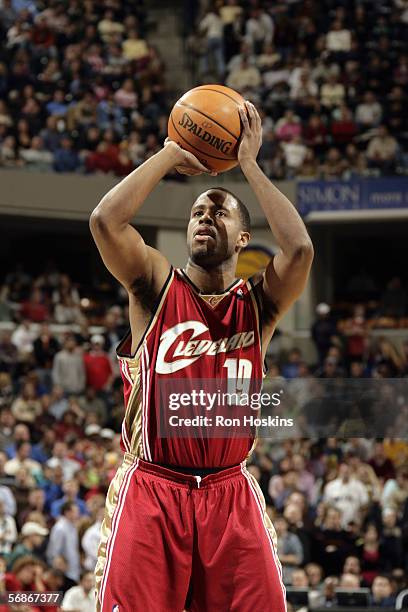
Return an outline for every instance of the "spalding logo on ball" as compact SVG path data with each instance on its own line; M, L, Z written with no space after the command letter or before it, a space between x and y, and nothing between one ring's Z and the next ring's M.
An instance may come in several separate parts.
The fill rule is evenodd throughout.
M205 165L213 171L220 173L235 167L238 163L237 159L238 145L241 134L241 122L238 110L239 106L245 110L244 99L240 94L227 87L219 85L203 85L190 90L179 99L174 106L169 117L168 128L169 138L193 154Z

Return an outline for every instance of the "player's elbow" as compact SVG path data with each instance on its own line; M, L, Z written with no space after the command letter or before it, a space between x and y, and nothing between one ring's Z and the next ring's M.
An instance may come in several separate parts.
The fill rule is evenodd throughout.
M90 230L93 235L106 233L110 225L110 216L106 206L105 207L103 199L98 205L92 212L90 216L89 222Z
M297 243L295 247L292 254L292 259L296 264L306 265L310 266L313 260L314 256L314 250L312 242L309 237Z

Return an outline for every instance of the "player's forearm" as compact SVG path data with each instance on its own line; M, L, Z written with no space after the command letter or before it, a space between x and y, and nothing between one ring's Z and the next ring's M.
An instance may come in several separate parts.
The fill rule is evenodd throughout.
M312 252L313 247L304 224L295 207L283 193L267 178L258 165L255 160L241 161L241 168L245 176L253 190L263 210L273 234L283 252L289 256L300 253L299 251Z
M130 223L139 210L145 200L160 181L177 163L174 152L171 147L165 147L145 162L138 168L132 172L117 185L110 190L102 199L92 214L94 222L100 221L118 226L124 225Z

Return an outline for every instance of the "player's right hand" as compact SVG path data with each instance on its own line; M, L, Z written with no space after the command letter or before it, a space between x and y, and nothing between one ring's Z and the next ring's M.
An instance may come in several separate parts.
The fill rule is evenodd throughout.
M190 176L200 175L204 173L214 176L218 173L213 172L204 165L191 153L183 149L176 143L168 138L166 138L164 145L165 149L169 148L174 156L175 163L174 167L178 173Z

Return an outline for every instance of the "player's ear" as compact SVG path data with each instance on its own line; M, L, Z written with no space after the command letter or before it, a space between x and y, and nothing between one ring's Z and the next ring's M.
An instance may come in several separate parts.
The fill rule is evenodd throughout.
M241 231L238 237L237 247L241 248L245 248L248 244L249 242L251 237L249 232L245 231Z

